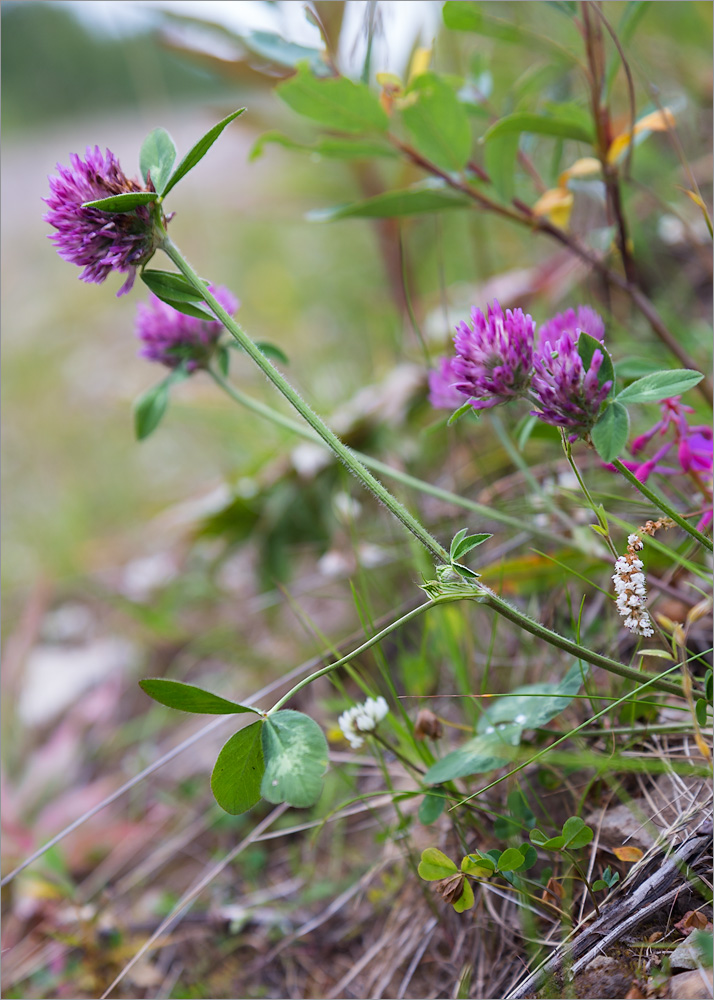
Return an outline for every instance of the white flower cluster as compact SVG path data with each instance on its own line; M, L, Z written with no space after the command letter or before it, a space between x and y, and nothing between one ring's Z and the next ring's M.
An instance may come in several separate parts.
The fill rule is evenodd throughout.
M654 634L650 617L645 609L646 593L646 584L642 561L635 553L643 548L643 542L637 534L630 534L628 538L628 552L618 558L615 565L615 572L612 578L615 586L617 608L621 616L625 618L624 626L636 634L648 637Z
M354 750L363 746L364 740L360 733L373 731L381 720L389 713L388 705L383 696L376 698L369 698L362 704L356 705L342 713L338 720L338 724L343 734Z

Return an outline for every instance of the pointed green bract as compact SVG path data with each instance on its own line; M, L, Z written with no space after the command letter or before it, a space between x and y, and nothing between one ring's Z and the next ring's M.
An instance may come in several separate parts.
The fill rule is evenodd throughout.
M261 793L266 800L273 803L285 802L295 807L306 807L314 804L320 796L322 789L322 779L328 764L328 746L325 736L318 724L305 714L292 710L282 710L268 716L265 720L262 731L262 743L265 762L265 772L262 780Z
M229 124L245 111L245 108L240 108L225 118L210 129L192 148L182 159L164 186L163 197L202 159L225 128Z
M138 207L155 202L159 196L154 192L129 192L116 195L107 198L83 203L83 207L93 208L108 212L122 213L132 211Z
M242 729L229 739L220 751L213 770L211 780L211 788L218 804L227 812L234 815L245 812L258 802L261 796L261 782L265 770L261 737L262 724L256 721Z
M137 440L144 440L157 428L167 409L169 398L169 391L171 386L187 378L189 374L182 365L174 369L164 380L148 390L137 399L134 404L134 421L135 433Z
M595 351L599 350L604 358L598 373L598 385L602 386L605 382L610 381L614 383L615 375L611 355L600 341L581 330L577 343L577 350L586 372L589 368Z
M247 713L260 714L257 709L237 703L190 684L163 678L147 678L139 682L141 689L156 701L168 707L191 713L206 714L234 714Z
M194 288L181 274L154 269L148 270L141 271L141 278L147 286L158 298L178 311L198 319L216 322L216 318L206 305Z
M145 139L140 152L140 169L145 182L148 183L149 177L158 194L162 195L169 178L177 153L176 147L169 133L164 128L156 128Z
M327 128L350 133L357 133L373 131L386 131L389 120L376 95L368 86L354 82L345 77L318 79L311 71L307 62L300 62L297 74L277 87L276 94L295 111Z

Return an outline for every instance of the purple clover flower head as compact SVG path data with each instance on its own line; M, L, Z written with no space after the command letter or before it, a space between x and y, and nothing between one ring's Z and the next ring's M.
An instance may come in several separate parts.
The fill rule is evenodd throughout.
M434 408L454 411L467 401L467 397L453 386L457 376L453 373L452 358L440 358L438 370L429 371L428 381L429 387L429 401Z
M454 378L452 385L464 396L471 399L475 409L491 408L524 395L530 384L532 368L535 325L531 317L519 309L503 311L496 300L487 309L487 315L475 307L471 311L471 324L462 321L457 327L454 342L457 356L450 361Z
M158 362L173 369L183 362L188 372L207 366L214 352L223 329L222 324L189 316L178 311L152 294L148 304L138 303L135 335L144 343L139 356ZM209 290L230 315L236 312L239 302L227 288L208 285Z
M602 341L604 337L605 327L602 318L589 306L580 305L575 309L571 308L553 317L540 327L538 333L538 346L537 350L542 351L546 343L554 344L566 333L570 333L576 342L581 332L585 332L597 340Z
M49 236L62 259L84 268L79 279L92 283L102 283L113 270L128 273L128 277L118 294L122 295L132 288L138 266L149 258L155 248L153 227L149 206L140 206L131 212L111 213L83 206L84 202L146 190L135 181L127 178L113 153L107 149L104 154L97 147L87 148L85 160L75 153L70 156L71 167L57 166L58 176L49 176L50 198L43 199L50 208L43 218L58 231Z
M597 419L601 405L612 387L612 380L598 385L598 374L604 359L604 353L595 349L587 371L577 350L579 331L574 334L565 331L555 342L541 341L538 352L534 356L533 394L540 408L530 413L547 423L564 428L568 432L571 441L588 434Z

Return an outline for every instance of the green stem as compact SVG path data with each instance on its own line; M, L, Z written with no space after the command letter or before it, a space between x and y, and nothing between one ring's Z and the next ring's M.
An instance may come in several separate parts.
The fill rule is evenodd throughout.
M292 386L261 351L235 320L225 310L189 264L164 230L161 247L210 308L219 321L232 335L278 390L292 405L347 467L402 523L424 546L439 563L449 563L449 555L440 544L379 481L375 478L322 420L311 409Z
M352 450L353 455L369 468L406 486L439 499L519 530L525 529L523 520L450 492L388 465L375 458L357 450ZM231 399L278 425L308 440L325 445L324 440L311 429L237 389L213 369L207 367L206 372ZM529 525L527 529L530 534L562 544L562 537L555 535L551 532Z
M290 384L221 305L186 260L162 227L162 248L218 319L275 386L303 417L312 429L377 498L385 505L440 563L450 564L450 556L440 544L367 469L354 454L309 407ZM393 623L375 637L342 659L305 679L283 697L277 705L282 704L314 679L327 673L351 659L402 624L436 604L454 600L473 599L482 601L521 628L585 661L632 680L641 681L646 675L568 640L525 615L486 588L468 589L464 586L435 596L426 604ZM677 685L656 682L663 689L675 694L681 693Z
M619 459L615 459L612 463L628 482L633 486L664 513L668 517L674 521L701 544L711 552L714 550L714 546L711 539L701 533L694 527L662 498L655 493L644 483L639 480Z
M610 536L607 525L607 522L596 504L587 487L572 456L572 450L571 443L567 440L567 436L563 431L562 438L566 458L593 513L597 519L601 528L608 532L602 536L615 559L617 559L618 555Z
M336 661L314 672L300 681L275 703L275 705L265 714L270 715L278 710L297 693L318 678L328 674L352 660L379 642L398 628L439 604L446 603L447 599L438 598L429 600L395 621L391 623L360 646Z
M622 677L639 683L646 681L667 692L681 696L682 692L681 686L671 682L659 680L653 676L588 649L560 635L521 612L491 590L484 588L480 600L525 631L595 666Z

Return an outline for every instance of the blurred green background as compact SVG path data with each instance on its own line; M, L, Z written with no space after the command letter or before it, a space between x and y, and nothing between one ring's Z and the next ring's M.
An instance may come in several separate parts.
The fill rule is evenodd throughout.
M59 582L112 564L148 543L151 518L171 503L198 495L225 480L249 476L283 447L279 432L230 406L203 377L182 384L173 396L169 418L158 434L139 445L133 440L131 402L163 374L137 356L132 323L142 287L117 300L118 278L98 287L77 281L78 270L57 258L41 218L48 174L72 152L95 144L112 148L129 174L136 173L139 145L151 127L165 126L183 151L211 124L238 105L249 108L172 198L173 237L205 276L230 287L243 300L239 317L256 338L273 340L289 354L292 379L319 410L326 413L401 360L424 361L419 342L393 295L372 223L360 220L320 226L304 219L308 210L360 197L373 181L368 171L271 147L259 161L247 161L251 144L268 127L307 137L311 129L291 115L271 91L275 80L220 52L185 55L161 33L168 4L155 4L149 18L115 8L113 25L122 24L126 35L77 18L74 5L27 1L2 7L3 219L3 577L10 600L43 574ZM544 248L521 230L471 213L445 213L401 225L416 313L421 321L446 298L466 304L468 289L509 268L542 263ZM684 154L702 178L710 169L711 3L650 4L630 46L641 99L647 81L657 81L658 100L675 102ZM673 151L657 139L638 150L634 221L635 244L663 314L696 352L709 315L684 267L670 274L666 290L657 286L662 272L655 220L673 201L696 221L696 211L676 187L684 178ZM494 106L503 114L531 86L562 88L562 72L550 80L546 60L532 52L532 65L518 63L524 52L497 40L443 32L435 40L427 34L438 4L399 4L419 10L408 32L410 45L434 43L435 66L490 72ZM551 4L484 4L490 11L543 30L565 47L576 44L569 21ZM260 378L238 360L233 369L243 387L270 398ZM401 166L379 164L380 183L398 185L416 179ZM276 18L296 19L298 4L245 4L246 15L264 6ZM351 4L355 43L363 36L366 4ZM557 303L558 289L549 289L550 300L536 304L540 318ZM660 351L638 318L633 335ZM447 320L436 324L435 349L449 337ZM201 42L199 26L188 24L191 46ZM611 2L608 11L615 21L627 5ZM384 4L385 34L389 33L389 4Z

